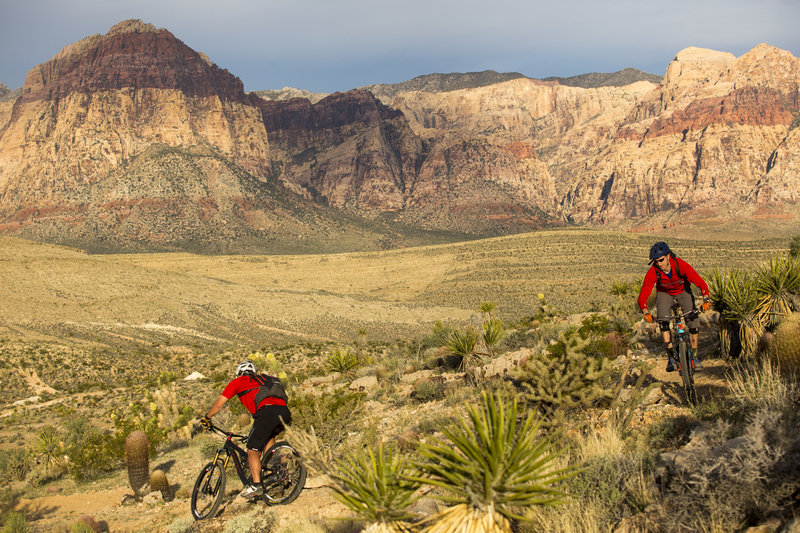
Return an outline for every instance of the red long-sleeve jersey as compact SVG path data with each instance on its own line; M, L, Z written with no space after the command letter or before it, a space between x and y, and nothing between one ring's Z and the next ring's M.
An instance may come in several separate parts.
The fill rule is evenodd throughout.
M657 291L675 295L679 294L683 291L689 289L690 284L693 284L699 288L703 297L708 296L709 292L708 285L689 263L679 258L670 256L670 274L668 275L663 272L654 265L652 265L646 274L638 298L638 305L642 310L646 307L648 298L655 284ZM678 269L680 272L680 277L677 273Z

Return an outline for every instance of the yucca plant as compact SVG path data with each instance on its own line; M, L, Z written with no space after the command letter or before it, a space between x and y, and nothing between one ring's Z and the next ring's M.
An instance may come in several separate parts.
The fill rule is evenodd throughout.
M503 322L496 318L491 318L483 322L483 340L492 357L494 355L493 348L501 340L505 333Z
M335 497L361 518L371 523L366 531L378 533L393 533L410 531L407 523L412 517L408 510L409 506L418 498L415 494L421 483L414 479L415 468L390 446L379 443L376 452L369 448L356 455L338 460L330 475L337 482L333 487Z
M459 366L459 370L474 367L484 354L480 353L477 349L479 335L472 326L466 326L468 327L455 329L448 335L446 347L450 353L461 357L461 361Z
M725 274L715 271L711 277L711 298L715 309L720 312L720 347L724 355L734 357L741 355L750 356L756 352L759 338L763 334L764 326L759 309L761 297L753 277L747 272L735 270Z
M479 310L480 312L484 313L487 317L491 317L492 312L495 308L495 304L489 301L485 301L480 305Z
M534 505L552 505L560 503L565 495L555 488L556 484L574 474L574 468L557 469L550 464L561 452L548 438L537 438L539 422L532 411L521 423L518 419L518 405L516 399L483 391L479 405L468 407L468 419L459 416L457 421L441 429L444 438L420 445L419 452L424 461L417 463L421 476L418 481L444 489L443 501L454 505L431 518L431 524L424 530L428 533L462 532L467 533L511 532L511 520L526 520L517 512L518 508Z
M800 293L800 258L792 258L775 255L755 273L755 288L762 295L757 307L757 311L766 326L774 326L793 311L797 310L798 300Z
M326 360L326 368L331 372L338 372L345 376L352 377L359 364L358 357L348 348L337 348L330 353Z

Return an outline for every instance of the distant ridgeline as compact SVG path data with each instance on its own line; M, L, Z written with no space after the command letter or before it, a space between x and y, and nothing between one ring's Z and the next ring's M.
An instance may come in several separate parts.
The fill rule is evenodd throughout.
M93 35L66 48L29 72L21 93L0 86L0 232L99 251L186 250L207 252L303 252L375 249L519 232L567 224L650 228L698 218L710 224L769 219L792 223L799 195L800 136L798 132L800 61L788 52L762 44L742 56L689 47L676 55L661 78L634 69L536 81L517 73L481 72L425 75L397 84L380 84L329 95L291 89L245 93L240 80L163 29L138 21L123 21L104 35Z

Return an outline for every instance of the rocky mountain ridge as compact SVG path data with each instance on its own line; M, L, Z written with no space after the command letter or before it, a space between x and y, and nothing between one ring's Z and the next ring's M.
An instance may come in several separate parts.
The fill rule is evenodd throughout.
M675 215L707 217L738 202L768 214L782 215L781 205L797 202L796 166L799 62L790 53L762 44L741 57L692 47L678 53L659 84L647 81L588 89L521 77L473 88L492 73L480 73L465 90L449 87L465 78L422 77L414 83L427 90L401 90L385 102L366 89L337 93L318 99L266 100L243 90L241 81L165 31L139 21L124 21L104 35L92 36L70 46L29 73L21 95L11 103L0 103L0 231L95 249L201 249L208 242L208 251L280 250L279 241L292 250L351 249L402 245L417 230L491 236L569 222L596 224L660 224Z

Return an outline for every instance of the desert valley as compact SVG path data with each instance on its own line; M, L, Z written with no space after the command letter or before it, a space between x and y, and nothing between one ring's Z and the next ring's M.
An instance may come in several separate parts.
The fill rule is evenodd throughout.
M369 85L327 95L295 88L246 92L240 79L165 29L128 19L71 45L30 70L21 89L0 88L0 472L0 523L6 531L322 532L433 531L507 532L800 531L800 348L800 58L764 43L741 55L689 46L664 61L664 76L634 70L546 79L493 71L424 75L402 83ZM304 490L287 506L245 502L234 466L229 464L220 507L212 517L197 521L190 510L196 478L224 440L195 427L244 359L284 381L294 421L285 434L309 468ZM654 241L665 241L710 284L712 308L701 316L696 402L691 402L678 372L668 372L659 325L645 322L636 303ZM251 421L237 400L229 403L214 422L246 435ZM135 484L129 436L143 434L145 485Z

